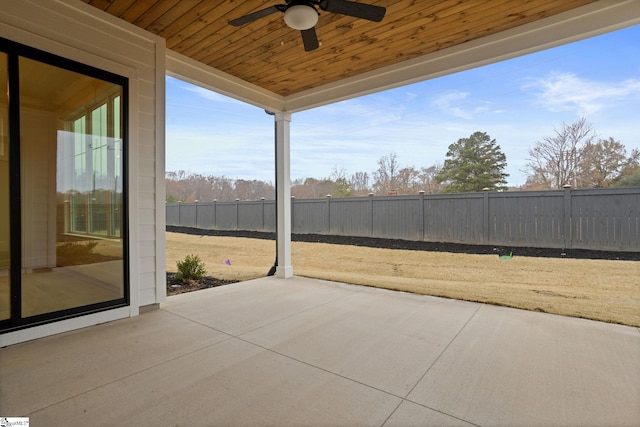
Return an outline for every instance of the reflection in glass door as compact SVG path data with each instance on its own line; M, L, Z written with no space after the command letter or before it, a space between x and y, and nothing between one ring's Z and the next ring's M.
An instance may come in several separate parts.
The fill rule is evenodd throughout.
M0 86L9 90L0 90L0 332L128 304L126 258L125 177L125 132L126 79L0 39Z
M26 58L20 58L20 88L22 215L22 316L27 317L124 298L123 259L123 245L121 237L109 233L108 214L112 209L114 194L122 193L120 171L115 165L122 158L121 145L113 135L122 133L120 129L114 132L115 116L120 117L121 113L113 101L121 97L121 86Z

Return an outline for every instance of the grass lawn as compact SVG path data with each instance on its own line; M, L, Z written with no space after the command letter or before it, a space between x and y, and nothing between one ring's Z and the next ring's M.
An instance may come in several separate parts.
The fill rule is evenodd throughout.
M316 243L292 242L292 262L295 275L443 297L494 304L640 327L640 261L625 261L521 257L515 256L509 260L501 260L495 255L481 255L384 249ZM265 276L275 259L275 241L233 237L200 236L167 232L167 271L176 272L176 262L191 254L199 255L206 265L209 275L220 279L231 280L246 280Z

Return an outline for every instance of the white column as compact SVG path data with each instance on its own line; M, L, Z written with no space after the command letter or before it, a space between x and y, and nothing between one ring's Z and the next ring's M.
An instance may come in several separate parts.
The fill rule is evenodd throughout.
M293 276L293 268L291 264L291 202L290 179L290 131L291 113L275 113L276 127L276 174L277 196L277 251L278 265L276 271L276 276L282 278L289 278Z

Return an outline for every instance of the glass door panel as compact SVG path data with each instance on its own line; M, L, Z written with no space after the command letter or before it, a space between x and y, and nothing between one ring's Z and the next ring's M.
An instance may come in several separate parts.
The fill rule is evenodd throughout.
M21 281L23 318L122 299L125 295L123 266L124 248L119 217L114 219L114 212L122 212L122 169L123 150L120 105L113 101L122 97L122 86L26 58L20 58L20 100L22 232L22 264Z

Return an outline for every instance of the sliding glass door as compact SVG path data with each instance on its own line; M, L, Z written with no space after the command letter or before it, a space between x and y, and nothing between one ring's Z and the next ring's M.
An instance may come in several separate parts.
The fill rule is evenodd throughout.
M10 307L10 296L11 296L9 279L11 262L10 243L10 207L9 184L9 120L8 116L9 102L7 90L0 90L0 322L4 321L9 319L11 314ZM6 53L0 52L0 88L8 88L8 62Z
M0 148L0 270L0 325L6 330L128 304L125 199L125 138L126 79L73 62L4 41L4 63L0 61L0 84L4 76L11 103L0 97L0 130L3 144ZM1 126L6 122L9 133Z

